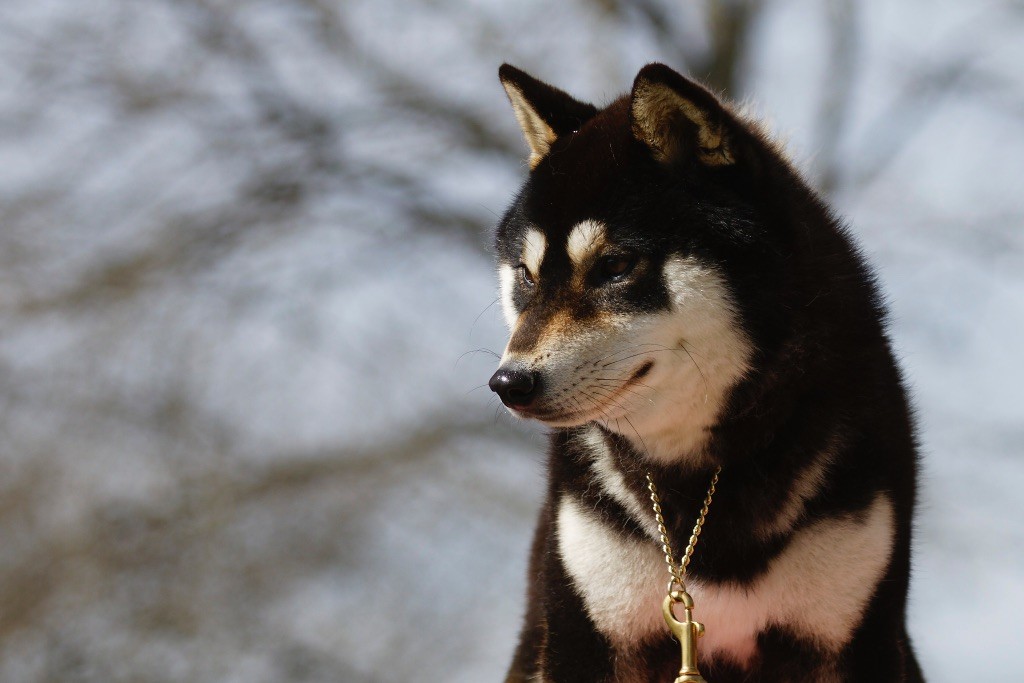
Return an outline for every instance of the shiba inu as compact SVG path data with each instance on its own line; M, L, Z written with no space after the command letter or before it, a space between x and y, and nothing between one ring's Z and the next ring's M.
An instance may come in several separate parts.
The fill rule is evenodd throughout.
M871 272L843 226L764 133L707 90L662 64L649 64L638 73L630 93L600 110L505 64L498 73L529 146L529 176L495 231L501 303L512 335L489 385L513 414L551 426L548 490L533 542L525 622L507 681L673 681L679 665L679 648L664 625L661 609L667 575L645 483L646 472L658 483L671 543L683 549L713 471L721 467L720 483L686 580L707 635L700 640L701 671L709 681L922 681L905 625L917 459L912 415L886 332L884 309Z

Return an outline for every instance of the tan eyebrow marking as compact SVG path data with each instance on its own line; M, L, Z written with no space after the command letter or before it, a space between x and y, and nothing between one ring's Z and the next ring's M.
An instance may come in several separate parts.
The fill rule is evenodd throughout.
M567 251L574 264L578 268L582 266L605 246L606 238L606 226L602 223L591 220L585 220L574 226L569 235L567 243Z
M524 237L521 258L522 262L534 277L538 276L541 264L544 257L547 245L545 235L538 230L531 228L526 233Z

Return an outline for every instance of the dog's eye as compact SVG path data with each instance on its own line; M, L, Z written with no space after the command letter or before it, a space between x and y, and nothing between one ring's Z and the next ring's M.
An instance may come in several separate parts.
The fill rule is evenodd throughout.
M602 257L598 265L598 271L602 279L613 281L624 278L632 270L636 263L636 259L634 256L620 255Z
M533 287L535 285L535 281L533 276L525 265L526 264L518 264L518 270L520 271L520 275L525 284L529 287Z

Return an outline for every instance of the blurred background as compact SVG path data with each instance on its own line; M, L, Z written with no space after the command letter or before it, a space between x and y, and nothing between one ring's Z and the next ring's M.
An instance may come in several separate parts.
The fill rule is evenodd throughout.
M543 480L541 431L509 420L484 385L505 342L489 250L491 229L525 174L525 147L495 72L505 60L599 105L628 89L639 66L660 59L755 107L788 142L796 162L850 222L879 273L893 312L892 331L917 402L925 457L910 626L930 681L1020 681L1019 617L1024 607L1024 408L1019 336L1024 328L1024 4L1019 1L589 0L502 2L498 0L6 0L0 7L0 682L364 682L501 680L522 615L526 554Z

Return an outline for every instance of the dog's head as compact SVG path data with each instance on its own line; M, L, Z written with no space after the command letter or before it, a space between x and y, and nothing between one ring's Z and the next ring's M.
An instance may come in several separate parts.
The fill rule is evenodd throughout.
M501 302L512 335L490 386L513 413L562 428L596 422L628 438L657 458L675 458L683 452L698 452L737 383L750 371L766 319L756 311L772 297L782 265L779 244L787 238L765 224L757 180L767 145L705 89L664 66L653 63L640 71L630 94L599 110L506 64L499 74L531 151L529 178L498 226L496 241Z

